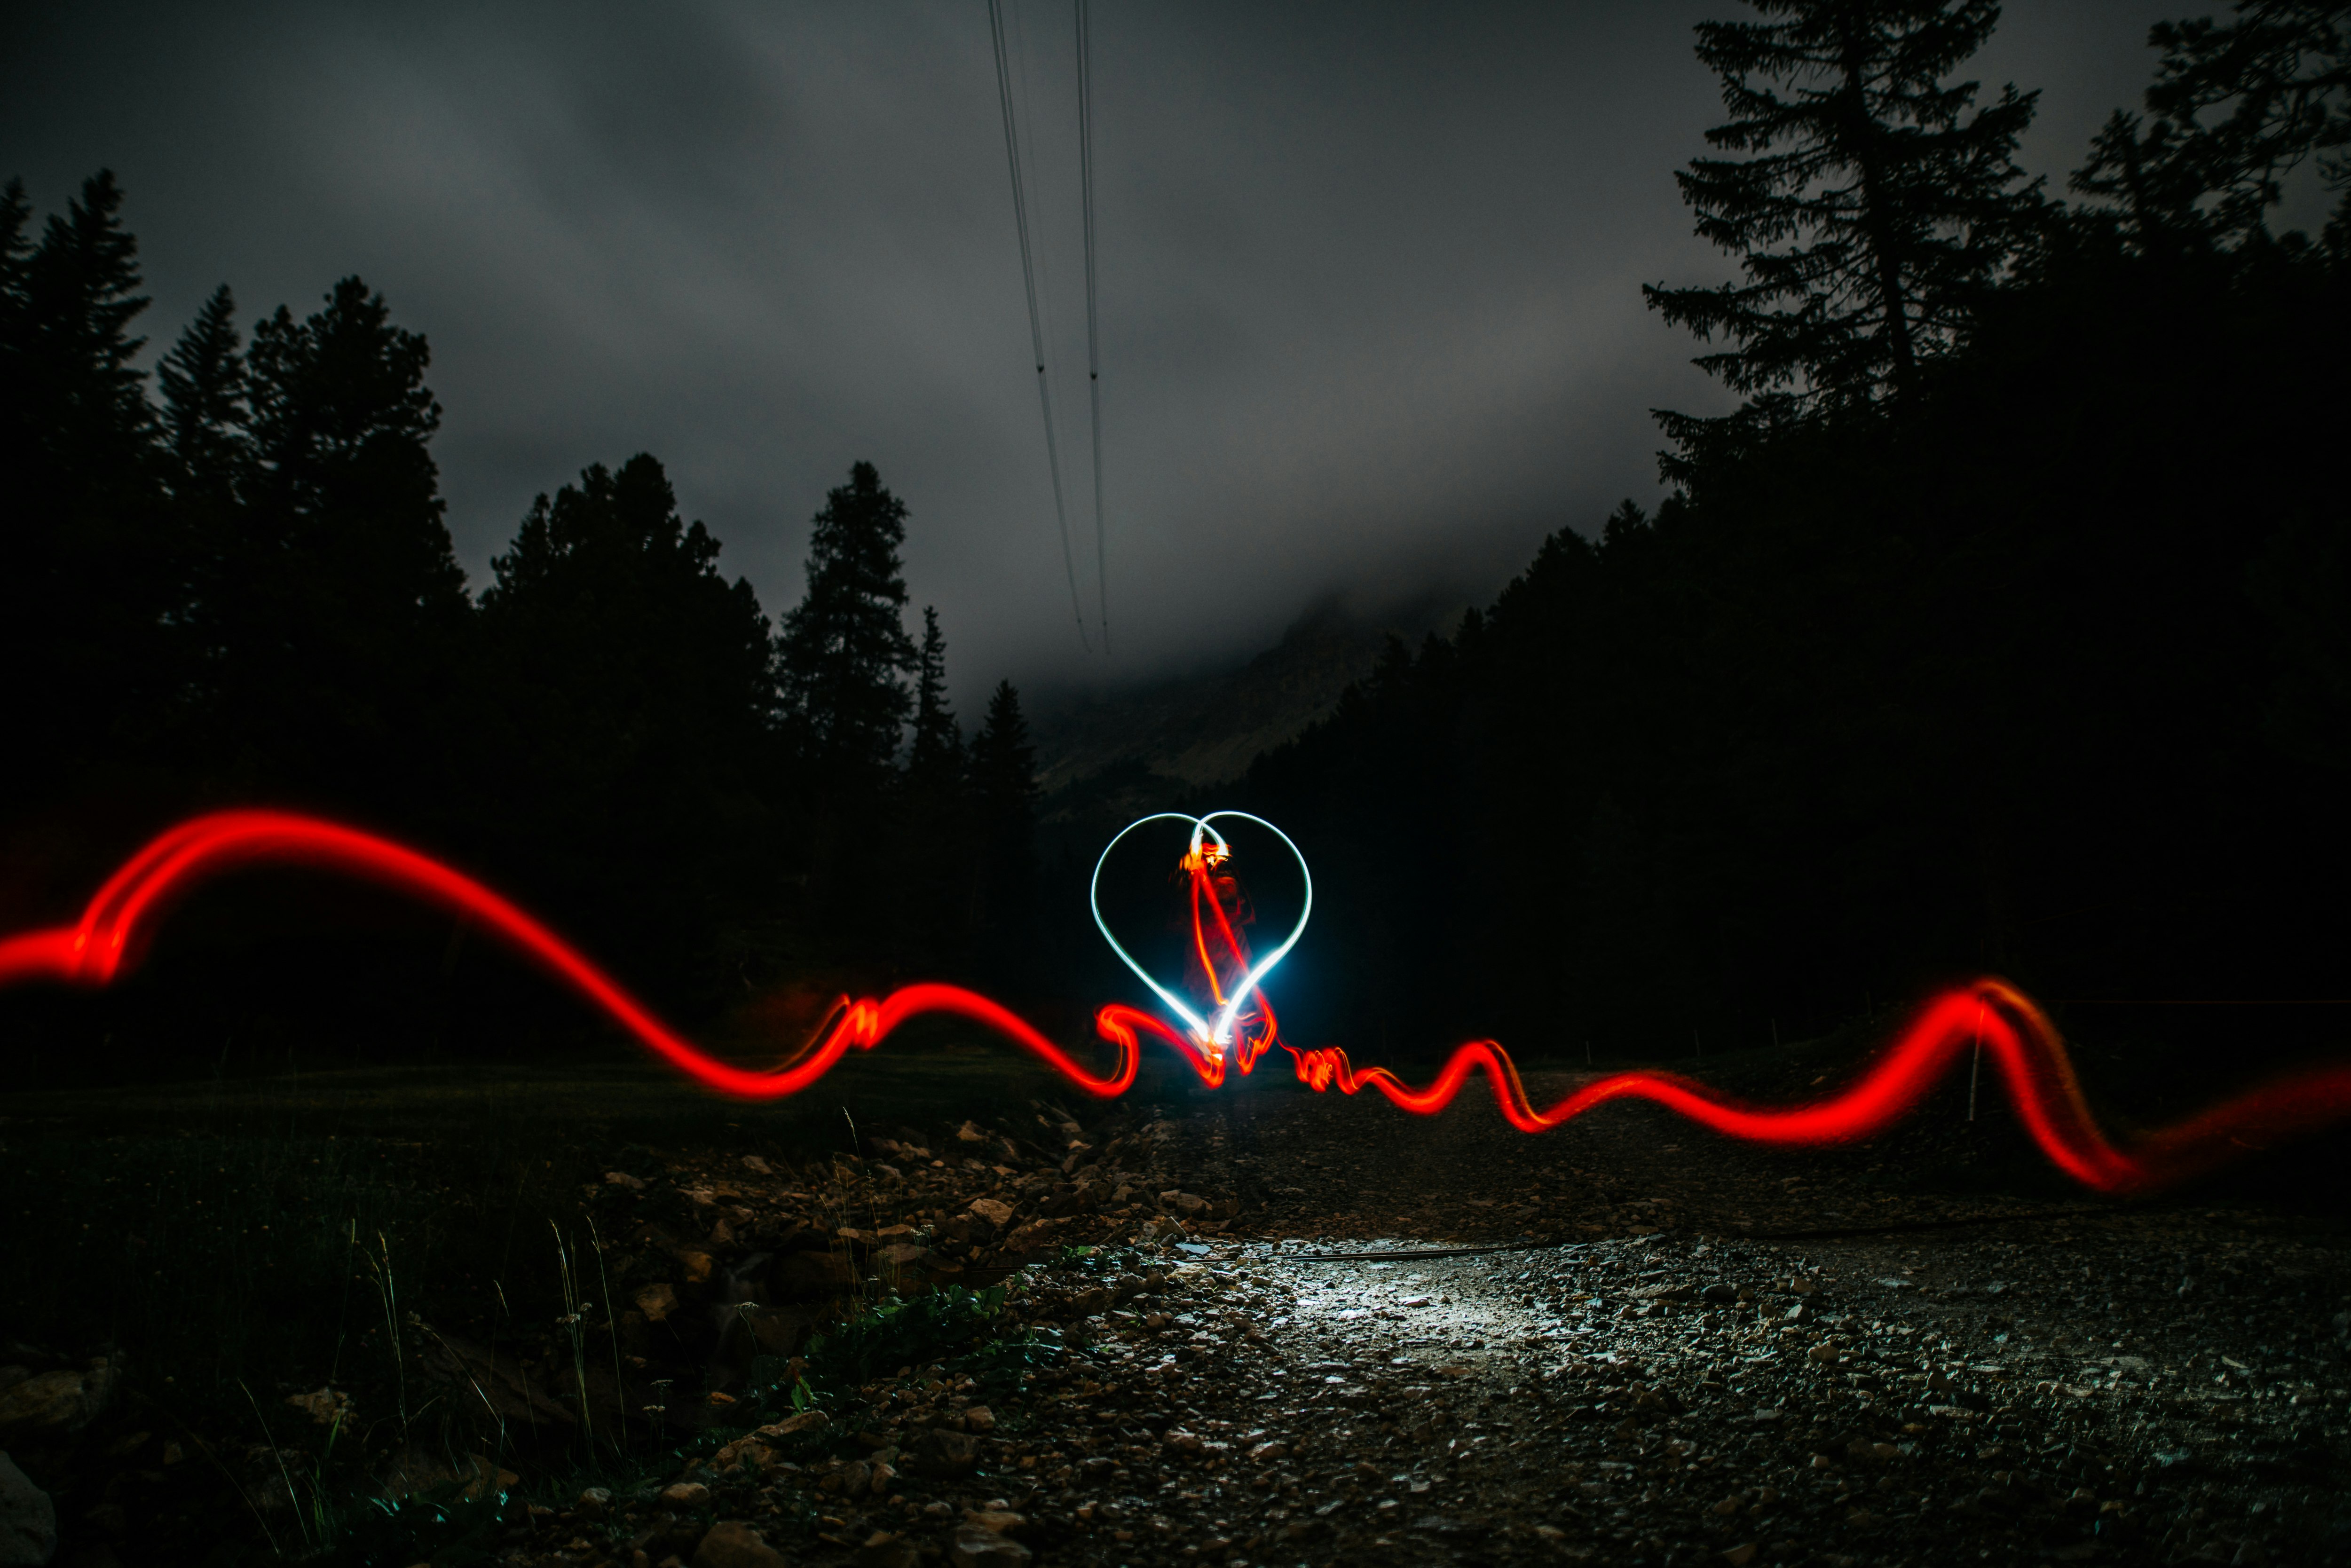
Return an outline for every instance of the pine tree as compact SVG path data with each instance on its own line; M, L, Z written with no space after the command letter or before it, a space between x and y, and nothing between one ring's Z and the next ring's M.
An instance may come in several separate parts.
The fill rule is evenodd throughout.
M134 236L121 225L122 193L109 170L89 178L64 216L51 216L38 247L24 252L20 231L30 216L19 183L11 182L6 203L11 295L5 357L15 411L31 424L30 434L51 483L88 486L99 483L142 446L152 424L141 372L133 364L146 340L130 335L129 326L146 308Z
M2139 119L2118 110L2093 145L2091 161L2072 178L2074 190L2119 202L2144 249L2193 236L2211 243L2238 244L2266 232L2266 214L2282 200L2283 176L2314 155L2326 187L2342 194L2328 232L2351 244L2351 5L2343 0L2240 0L2229 23L2204 19L2156 25L2148 43L2162 52L2156 80L2145 95L2150 120L2142 138Z
M904 916L900 922L901 947L911 967L935 972L951 966L957 955L966 913L957 894L967 883L971 858L967 840L971 821L964 797L965 746L947 697L945 644L935 607L925 607L912 739L904 783L904 828L896 883L904 892Z
M843 795L870 789L892 770L912 700L903 678L916 667L917 654L901 620L907 599L900 561L907 508L882 485L872 464L853 464L849 485L829 491L826 507L815 516L806 568L807 595L785 618L778 651L786 710L808 760Z
M944 639L935 607L926 606L923 612L925 631L918 655L914 727L907 770L910 786L919 789L941 779L952 783L959 777L964 758L960 727L949 706L946 694Z
M496 679L511 704L507 722L525 731L546 731L531 748L575 779L740 763L773 709L768 623L747 579L729 583L716 567L722 546L702 522L684 522L662 464L640 453L613 472L595 464L552 497L537 497L507 552L492 560L494 582L481 596L481 619Z
M443 613L463 602L463 580L444 523L429 441L437 431L441 409L423 380L431 354L423 336L392 326L384 298L354 276L337 283L323 309L298 324L284 306L256 327L249 354L254 434L268 476L269 498L294 533L290 542L334 577L334 588L388 615Z
M2149 125L2138 116L2117 108L2093 141L2089 162L2071 176L2068 186L2078 193L2105 198L2115 204L2142 255L2167 254L2204 235L2207 225L2196 207L2203 193L2202 176L2192 161L2180 155L2172 126L2159 119Z
M26 304L26 273L33 245L26 234L34 214L21 178L11 178L0 191L0 348L13 356L17 351Z
M720 543L701 522L685 523L661 463L641 453L613 471L595 464L552 497L538 496L480 599L480 679L495 719L483 747L501 799L531 803L502 840L572 917L656 972L707 967L716 922L772 891L761 882L775 872L767 737L774 706L769 624L748 581L719 572Z
M51 215L37 246L25 237L33 213L18 181L0 199L0 473L6 474L7 504L0 508L0 658L9 671L5 727L38 749L43 767L20 771L0 789L18 794L47 784L69 788L72 768L135 750L150 717L169 704L173 674L162 644L175 567L162 536L153 418L135 361L145 342L129 329L145 306L134 236L121 225L122 193L109 171L88 178L63 215Z
M2012 154L2038 96L2004 87L1997 102L1971 112L1980 84L1943 79L1989 37L2000 12L1991 0L1750 0L1769 22L1700 24L1698 57L1720 75L1729 121L1705 133L1710 145L1748 157L1698 159L1676 177L1706 239L1744 256L1745 281L1711 288L1644 287L1648 306L1709 342L1719 333L1737 346L1694 361L1751 400L1735 425L1661 413L1667 434L1686 445L1714 429L1751 428L1822 409L1867 404L1908 389L1924 361L1949 350L1964 329L1970 303L2015 256L2041 210L2037 183L2023 187Z
M1034 934L1027 929L1033 904L1035 815L1039 796L1034 749L1015 686L1006 679L991 694L985 722L971 746L969 773L977 849L973 921L981 933L981 951L992 969L1002 969L1030 944Z
M456 662L470 620L464 574L455 557L429 444L441 412L424 380L430 351L423 337L392 325L387 303L356 277L339 281L319 311L298 322L284 306L256 326L246 355L250 425L256 465L253 496L224 552L221 595L204 608L223 678L223 734L249 785L280 782L340 795L392 793L413 788L435 747L455 743L449 710L461 700Z
M164 404L162 423L164 481L171 494L168 528L180 565L169 629L174 662L184 673L179 697L183 714L201 727L217 713L222 654L220 611L245 591L235 578L241 564L238 542L247 522L243 508L254 493L256 474L246 371L232 292L225 283L214 293L157 368Z
M991 695L984 725L972 744L970 776L978 803L992 823L1025 831L1019 824L1031 823L1039 794L1035 753L1015 685L1004 679Z
M233 293L225 283L216 289L159 365L158 379L163 398L163 434L173 491L183 501L196 497L233 503L249 492L252 457L246 379Z

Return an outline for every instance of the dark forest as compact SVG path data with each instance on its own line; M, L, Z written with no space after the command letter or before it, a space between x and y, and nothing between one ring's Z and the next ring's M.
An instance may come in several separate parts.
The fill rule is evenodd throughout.
M2270 227L2290 175L2343 183L2340 77L2308 68L2325 6L2165 31L2144 115L2117 110L2062 200L2011 161L2033 99L1939 88L1990 30L1989 11L1964 8L1847 104L1774 92L1807 68L1800 47L1725 23L1700 42L1739 117L1708 134L1719 151L1677 175L1705 235L1745 261L1741 282L1648 291L1746 402L1720 420L1664 413L1666 502L1562 528L1490 608L1416 650L1397 645L1328 720L1213 797L1288 823L1328 891L1290 974L1310 1033L1410 1054L1493 1033L1527 1053L1678 1054L1820 1033L1959 975L1994 970L2053 999L2315 998L2341 991L2345 769L2351 765L2351 564L2340 453L2351 346L2351 220L2340 205L2320 238ZM719 541L682 517L658 459L618 455L539 498L472 592L441 520L428 347L357 277L305 316L281 306L242 338L227 285L145 373L139 267L123 192L102 172L45 225L11 184L0 251L0 434L11 490L1 627L21 761L5 775L9 915L46 914L145 832L194 809L259 800L347 816L451 855L553 919L655 1001L703 1024L755 1011L762 1028L831 988L918 976L979 981L1074 1024L1109 979L1081 921L1087 846L1037 853L1026 726L1008 684L967 737L946 701L946 648L935 615L913 636L897 548L919 518L862 463L822 503L801 601L778 615L716 569ZM347 1033L502 1050L562 1015L452 934L357 899L344 918L385 925L373 959L260 891L162 956L180 998L159 1031L128 996L108 1029L159 1065L267 1058L372 965L392 1002ZM319 993L262 1004L238 963L310 943ZM222 1010L191 1032L183 982L203 973Z

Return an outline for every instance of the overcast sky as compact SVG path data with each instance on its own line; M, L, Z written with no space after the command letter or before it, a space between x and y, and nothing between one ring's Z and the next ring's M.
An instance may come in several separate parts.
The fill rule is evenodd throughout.
M89 0L19 15L0 61L0 163L49 212L100 165L123 182L155 304L142 329L167 342L222 280L250 319L285 302L307 313L338 277L358 272L432 343L450 527L477 588L530 501L589 465L652 451L774 613L798 599L809 516L861 457L911 507L906 572L915 604L938 604L963 706L1001 674L1033 686L1127 678L1246 657L1321 595L1491 594L1554 527L1591 528L1621 496L1655 500L1653 405L1714 411L1722 394L1687 363L1697 346L1643 310L1641 282L1720 282L1734 264L1695 239L1671 176L1720 117L1718 83L1691 56L1693 22L1749 14L1736 3L1095 5L1093 66L1110 661L1099 652L1071 7L1039 0L1011 9L1071 543L1095 653L1081 650L1055 524L985 1L810 5L120 5ZM2099 121L2145 86L2151 21L2221 7L2118 0L2018 0L1968 75L2044 91L2023 162L2060 189Z

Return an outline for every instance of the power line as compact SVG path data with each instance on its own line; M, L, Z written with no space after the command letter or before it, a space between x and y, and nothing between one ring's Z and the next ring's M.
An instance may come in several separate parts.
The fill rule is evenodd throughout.
M1091 643L1084 627L1071 546L1046 368L1045 352L1016 126L1001 0L989 0L989 14L1027 301L1032 334L1032 348L1046 437L1060 537L1073 612L1082 644L1091 653Z
M1098 622L1103 637L1105 657L1111 650L1107 612L1106 533L1104 518L1097 314L1096 253L1091 118L1090 25L1088 0L1076 0L1079 88L1079 113L1090 399L1091 402L1095 529L1097 537Z

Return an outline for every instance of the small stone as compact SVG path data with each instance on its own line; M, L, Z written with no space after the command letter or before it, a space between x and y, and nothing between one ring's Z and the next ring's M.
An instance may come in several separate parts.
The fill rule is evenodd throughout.
M1019 1568L1031 1560L1030 1550L1011 1537L974 1524L966 1524L956 1531L948 1550L948 1561L958 1568Z
M755 1470L762 1470L774 1461L774 1454L754 1437L747 1437L724 1445L712 1458L713 1467L722 1470L732 1465L742 1464Z
M985 1220L992 1226L1000 1228L1013 1218L1015 1211L1012 1206L998 1199L983 1197L973 1200L967 1207L967 1212Z
M611 1497L609 1488L590 1487L580 1493L574 1505L575 1511L586 1518L601 1518L610 1511Z
M876 1531L868 1539L853 1558L855 1568L914 1568L920 1559L919 1550L914 1542L887 1531Z
M1018 1532L1027 1522L1023 1516L995 1502L977 1511L967 1511L965 1516L965 1523L999 1534Z
M38 1432L78 1428L91 1414L84 1374L69 1371L55 1371L34 1375L0 1393L0 1435L17 1431Z
M712 1496L708 1485L696 1481L681 1481L664 1488L660 1495L662 1500L675 1507L697 1507L706 1503Z
M925 1468L936 1473L956 1474L970 1469L977 1460L978 1439L972 1434L937 1427L925 1434L914 1445L912 1456Z
M761 1155L747 1154L741 1156L741 1165L757 1174L765 1176L773 1174L772 1167Z
M997 1424L996 1418L988 1406L974 1405L966 1409L963 1414L967 1431L986 1433L994 1430Z
M761 1533L746 1522L725 1521L713 1525L704 1536L691 1560L692 1568L784 1568L784 1557L767 1544Z
M831 1417L823 1411L805 1411L780 1421L756 1428L755 1436L774 1439L802 1433L820 1431L831 1426Z
M284 1404L309 1415L316 1425L331 1427L352 1415L352 1401L348 1393L323 1387L312 1393L288 1396Z
M496 1465L486 1456L477 1454L468 1457L469 1476L462 1494L469 1500L479 1500L495 1493L502 1495L518 1484L520 1478L517 1473Z
M605 1183L622 1187L628 1190L641 1192L646 1189L647 1184L643 1179L621 1171L608 1171L603 1177Z
M31 1481L5 1453L0 1453L0 1564L37 1565L50 1563L58 1542L56 1512L52 1500Z
M1757 1542L1745 1542L1724 1551L1720 1554L1732 1568L1743 1568L1755 1558L1760 1549Z
M637 1308L650 1322L662 1322L677 1308L678 1301L674 1286L666 1283L657 1283L642 1287L635 1292L632 1299Z

